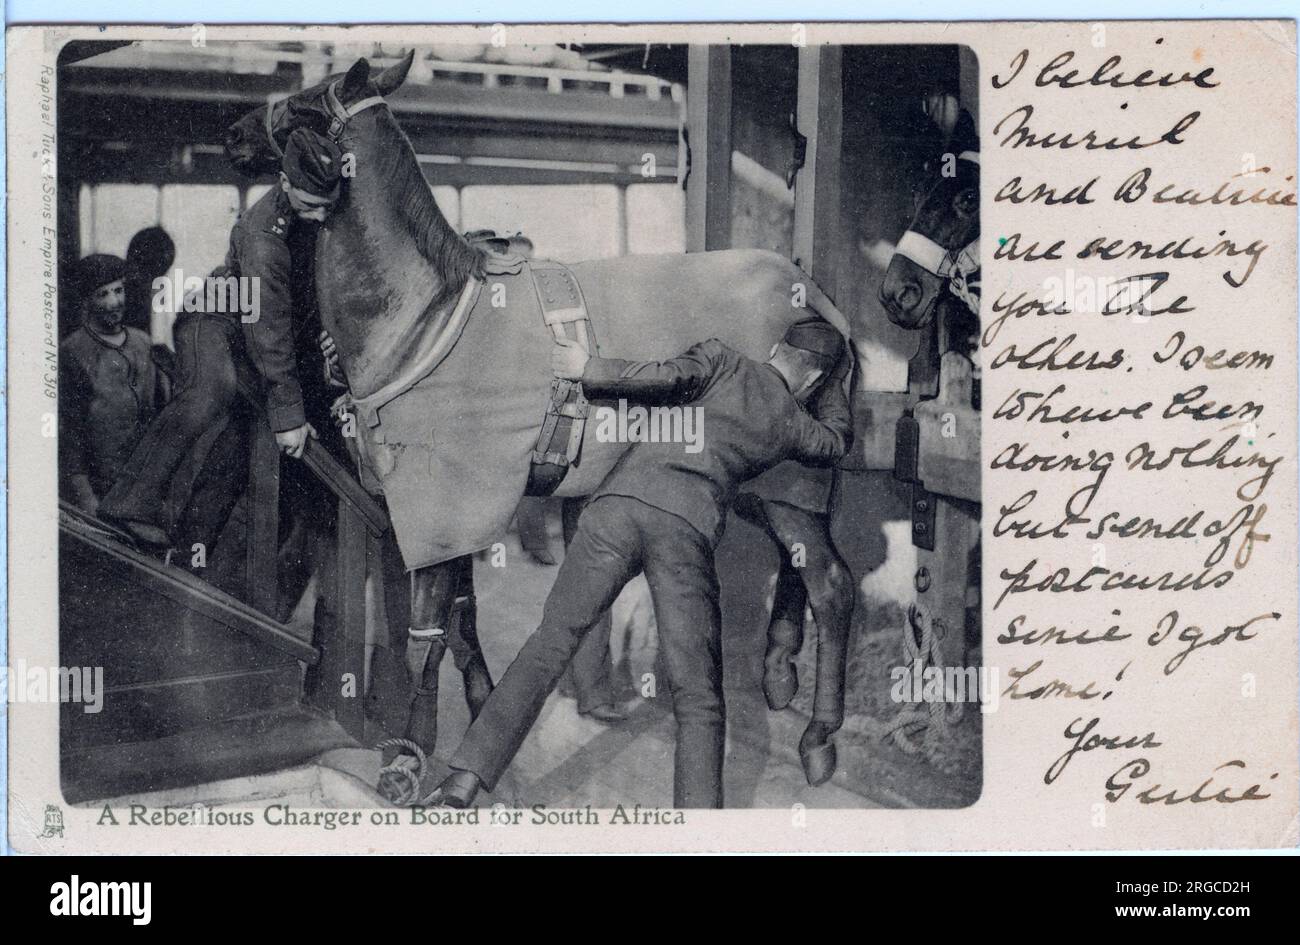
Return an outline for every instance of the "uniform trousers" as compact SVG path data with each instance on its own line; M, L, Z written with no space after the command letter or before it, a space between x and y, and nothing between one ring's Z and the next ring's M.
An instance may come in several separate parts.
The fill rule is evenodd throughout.
M659 682L670 693L677 726L674 775L674 806L681 808L715 808L723 806L722 774L725 745L725 708L723 699L719 591L712 546L705 536L682 518L624 495L603 495L586 507L545 605L542 622L507 669L450 762L452 768L473 772L487 788L493 789L536 720L546 700L591 627L633 577L645 572L655 610L661 651L669 679Z

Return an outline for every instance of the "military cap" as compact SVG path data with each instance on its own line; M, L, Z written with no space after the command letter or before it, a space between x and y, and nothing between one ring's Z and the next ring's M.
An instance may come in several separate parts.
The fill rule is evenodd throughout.
M791 347L807 351L823 359L831 366L837 364L844 351L844 341L840 332L824 319L815 317L802 320L792 325L787 329L783 341Z
M334 197L340 182L343 156L341 150L334 141L307 128L297 128L290 135L284 150L283 169L292 187L321 198Z
M79 261L74 268L73 285L79 299L89 298L100 287L124 278L125 264L123 260L115 255L97 253L86 256Z

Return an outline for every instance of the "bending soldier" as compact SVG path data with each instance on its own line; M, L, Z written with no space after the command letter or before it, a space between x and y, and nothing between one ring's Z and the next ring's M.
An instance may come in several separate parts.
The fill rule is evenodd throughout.
M692 404L703 416L704 432L699 452L686 452L681 444L637 443L625 453L593 495L547 599L542 622L504 675L449 763L453 771L436 793L439 803L453 807L469 806L482 785L493 789L535 721L547 697L591 625L631 579L643 570L650 586L677 724L673 804L679 807L722 807L722 774L725 737L718 579L713 558L728 511L742 483L789 458L813 465L831 465L844 456L851 442L851 418L842 381L850 364L841 335L825 321L810 318L791 327L764 364L746 358L714 339L698 344L679 357L662 363L593 358L574 343L559 343L553 352L555 374L580 381L591 399L624 398L650 404Z

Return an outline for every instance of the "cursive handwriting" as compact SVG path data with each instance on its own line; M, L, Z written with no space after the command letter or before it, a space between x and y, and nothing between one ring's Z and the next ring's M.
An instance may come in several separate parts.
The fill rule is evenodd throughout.
M1158 73L1147 68L1130 77L1121 71L1123 60L1119 54L1108 57L1089 74L1082 76L1077 68L1066 71L1064 67L1074 61L1076 52L1068 50L1056 55L1038 71L1033 84L1040 88L1056 87L1065 90L1086 87L1118 89L1127 88L1143 89L1155 87L1168 88L1183 84L1190 84L1201 89L1214 89L1220 84L1210 79L1214 72L1214 67L1208 67L1194 75L1185 71L1180 75L1173 72ZM1011 60L1012 73L1005 78L995 74L991 80L994 88L1001 89L1011 84L1019 75L1029 60L1030 50L1023 49Z
M1218 646L1230 641L1245 642L1255 638L1255 634L1246 632L1249 627L1261 620L1281 620L1281 613L1269 612L1252 617L1240 624L1228 626L1212 636L1208 635L1198 626L1188 624L1179 632L1177 640L1188 645L1176 653L1164 666L1164 675L1172 675L1195 650L1211 646ZM1148 646L1157 647L1170 636L1180 619L1178 610L1171 610L1162 617L1158 624L1160 628L1148 638Z
M1065 738L1073 740L1073 744L1049 766L1044 775L1044 782L1051 785L1063 772L1075 755L1099 749L1112 750L1162 747L1162 743L1156 740L1156 734L1153 730L1142 736L1105 736L1093 732L1102 721L1097 717L1092 718L1080 728L1075 729L1084 720L1079 716L1066 726L1063 734Z
M1012 122L1005 135L999 142L1000 146L1013 148L1028 147L1070 149L1082 147L1086 150L1140 150L1165 144L1178 145L1186 143L1181 136L1196 122L1200 115L1199 111L1190 112L1179 119L1167 130L1156 137L1144 139L1140 134L1123 139L1118 136L1105 137L1095 129L1079 133L1038 132L1031 130L1029 123L1034 113L1033 105L1025 104L1011 111L994 126L994 135L1001 135L1003 127Z
M1262 785L1255 783L1242 790L1224 786L1217 789L1213 788L1214 780L1213 774L1190 792L1170 788L1166 790L1162 784L1153 784L1136 793L1134 798L1143 805L1159 804L1169 806L1186 803L1219 803L1226 804L1267 799L1271 794L1259 793ZM1106 780L1105 798L1112 803L1116 803L1134 787L1135 782L1150 774L1151 764L1146 758L1138 758L1127 762ZM1217 766L1212 770L1217 773L1227 769L1245 769L1246 763L1235 758ZM1273 773L1269 779L1277 778L1277 773Z

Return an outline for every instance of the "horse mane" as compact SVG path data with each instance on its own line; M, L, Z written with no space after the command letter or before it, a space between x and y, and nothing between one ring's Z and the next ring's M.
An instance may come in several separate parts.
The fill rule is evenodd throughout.
M378 127L388 126L398 137L397 141L383 142L375 150L375 175L389 183L387 189L420 253L437 270L442 286L432 305L439 307L460 293L470 278L483 276L486 251L471 244L452 228L436 203L428 183L421 171L412 145L396 121L390 118L389 122L378 121Z

